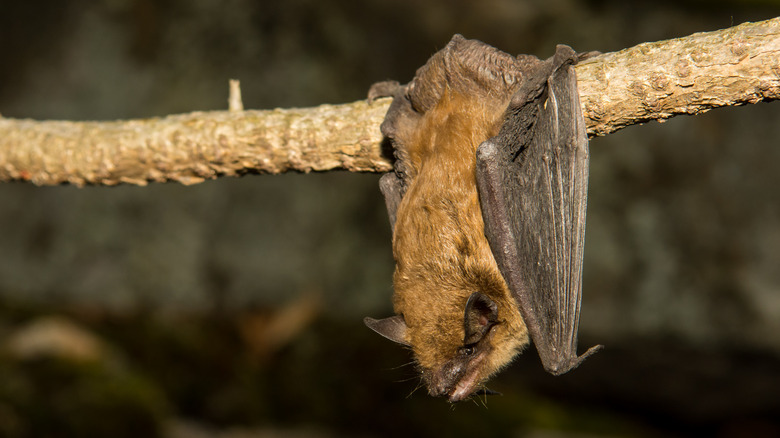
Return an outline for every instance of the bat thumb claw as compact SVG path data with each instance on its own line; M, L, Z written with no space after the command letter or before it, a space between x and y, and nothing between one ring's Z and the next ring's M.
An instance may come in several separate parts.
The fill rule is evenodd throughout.
M566 372L577 367L587 358L601 350L605 346L599 344L589 348L587 351L573 360L570 367L565 372Z
M568 362L551 364L549 366L545 364L545 370L556 376L564 374L579 366L583 361L603 348L603 345L599 344L589 348L586 352L579 356L572 356Z
M579 359L583 360L588 357L603 349L604 345L599 344L589 348L586 352L579 356L578 360Z

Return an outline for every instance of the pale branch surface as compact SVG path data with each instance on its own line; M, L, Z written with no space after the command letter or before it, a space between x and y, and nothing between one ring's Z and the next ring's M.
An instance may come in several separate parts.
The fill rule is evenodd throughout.
M340 105L323 105L315 108L238 111L196 112L153 119L107 122L36 121L0 118L0 181L23 180L42 185L68 183L77 185L129 183L143 185L149 182L175 181L191 184L224 175L341 170L357 172L385 172L392 168L390 158L382 149L379 127L391 99L381 99L370 105L363 101ZM617 52L604 54L578 64L576 68L583 109L589 136L605 135L630 125L681 114L697 114L716 107L738 105L780 98L780 17L757 23L747 23L720 31L693 34L687 37L640 45Z
M616 52L604 54L576 65L581 102L589 136L602 136L631 125L653 120L661 120L682 114L698 114L717 107L740 105L780 98L780 17L765 21L745 24L714 32L698 33L683 38L642 44Z
M144 185L149 182L177 181L187 185L218 177L252 173L276 174L291 171L309 172L341 169L357 172L383 172L391 169L391 161L382 156L380 145L382 137L378 127L387 109L387 105L355 102L343 105L326 105L310 108L257 111L229 111L197 112L152 119L109 122L79 122L0 119L0 181L25 180L41 185L68 183L77 185L94 184L112 185L122 183Z

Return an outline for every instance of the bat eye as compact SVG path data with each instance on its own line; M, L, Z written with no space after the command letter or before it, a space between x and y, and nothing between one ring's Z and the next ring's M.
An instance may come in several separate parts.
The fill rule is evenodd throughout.
M462 347L459 350L460 354L464 356L469 356L473 355L476 351L476 349L473 345L470 345Z

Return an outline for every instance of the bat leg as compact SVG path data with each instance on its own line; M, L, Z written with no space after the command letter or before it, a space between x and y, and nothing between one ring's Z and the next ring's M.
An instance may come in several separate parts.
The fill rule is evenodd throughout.
M396 218L396 213L402 197L403 185L402 181L395 173L391 172L382 176L379 183L380 189L384 197L390 222L391 228L394 230Z
M401 85L396 81L385 81L372 84L368 94L368 102L371 103L378 98L387 97L395 97L381 126L381 130L384 136L388 138L393 138L396 131L396 122L399 117L411 112L411 107L406 99L398 98L405 91L405 86ZM404 191L404 185L402 179L393 171L382 176L379 183L380 189L384 197L392 230L395 227L396 213Z

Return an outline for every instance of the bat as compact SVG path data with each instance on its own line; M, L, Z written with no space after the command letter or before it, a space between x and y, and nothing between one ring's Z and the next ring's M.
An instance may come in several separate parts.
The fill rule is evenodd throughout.
M393 251L396 267L393 278L395 316L382 319L365 318L365 324L380 335L411 348L429 394L455 402L489 391L484 385L488 378L509 364L532 340L547 371L558 376L576 367L601 347L596 345L577 357L577 345L588 172L588 145L573 66L580 57L568 46L558 45L553 57L543 61L527 54L514 57L481 42L455 35L445 48L433 55L406 86L393 82L376 83L369 92L369 101L385 95L394 97L380 130L392 142L395 158L394 171L379 179L393 230Z

